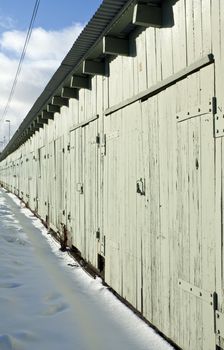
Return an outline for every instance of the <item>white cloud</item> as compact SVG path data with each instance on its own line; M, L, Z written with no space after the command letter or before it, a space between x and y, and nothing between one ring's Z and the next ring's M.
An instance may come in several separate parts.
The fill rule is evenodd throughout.
M37 98L41 93L47 83L60 64L62 60L76 39L83 27L81 24L78 23L70 27L57 31L47 31L42 28L35 28L33 31L19 78L13 99L5 119L11 119L11 125L12 133L14 133L30 109ZM1 69L0 76L0 119L7 101L12 85L18 65L19 60L23 47L25 41L26 33L21 31L12 30L3 32L0 38L0 65ZM3 121L0 125L0 142L5 135L8 139L8 124Z
M6 16L0 15L0 28L2 28L8 30L14 28L15 24L15 20L12 18L8 16Z

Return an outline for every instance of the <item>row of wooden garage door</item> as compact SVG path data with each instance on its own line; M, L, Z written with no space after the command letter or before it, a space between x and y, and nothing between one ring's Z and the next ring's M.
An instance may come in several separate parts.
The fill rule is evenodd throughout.
M105 257L105 280L117 292L137 309L154 325L183 348L208 350L215 349L217 327L214 320L217 297L221 306L223 298L222 272L221 224L217 222L221 209L216 207L221 195L218 190L217 178L221 176L217 162L216 145L219 140L215 138L213 107L214 89L214 65L209 65L148 99L135 102L105 117L103 121L97 118L70 132L70 172L69 185L65 200L70 207L69 212L73 244L79 249L86 260L97 267L99 254Z
M197 349L210 350L215 348L219 334L224 334L222 309L224 288L223 281L222 210L223 206L222 187L222 138L217 137L220 130L216 127L214 111L215 81L214 64L210 64L158 93L145 99L143 98L106 116L93 116L86 122L71 129L69 135L60 137L38 150L38 163L29 178L30 187L27 189L30 200L35 197L34 189L38 191L38 200L32 204L42 218L46 219L51 227L60 231L64 224L70 235L69 240L90 264L101 269L99 257L103 258L105 265L105 281L119 294L142 313L144 317L169 338L184 349Z

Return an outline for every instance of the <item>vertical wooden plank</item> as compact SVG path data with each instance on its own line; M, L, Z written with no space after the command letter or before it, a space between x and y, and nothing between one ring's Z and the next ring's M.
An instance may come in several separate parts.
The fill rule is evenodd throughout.
M155 84L156 84L157 80L156 69L156 33L154 28L147 28L146 31L146 50L147 78L147 86L148 88Z
M141 103L141 117L142 125L141 123L142 139L143 175L145 182L145 186L144 213L142 225L142 292L143 300L142 311L144 316L148 319L150 319L152 311L151 294L151 266L152 260L151 255L150 236L151 238L150 223L151 220L150 215L150 183L151 179L149 175L150 171L149 167L150 161L150 154L151 150L149 148L149 106L150 101L148 100Z
M91 79L91 116L95 116L97 113L97 76L96 76ZM101 104L101 109L102 107L102 102Z
M105 138L104 123L105 121L104 110L109 107L109 79L110 78L106 77L103 79L102 96L103 94L101 110L102 108L102 118L98 122L98 133L100 136L100 145L98 148L98 187L99 191L98 196L98 226L101 232L100 236L100 240L98 242L98 252L104 256L105 254L105 250L106 234L104 222L104 210L105 205L104 200L105 199L104 194L105 189L104 174L105 169L104 164L104 144ZM98 86L96 91L97 95L97 114L98 112ZM107 266L108 262L105 258L105 265ZM105 275L106 273L106 267L105 269Z
M163 20L165 24L165 28L161 28L160 30L161 46L161 61L162 79L165 79L173 74L173 55L172 34L172 25L170 25L170 9L172 8L172 4L168 1L169 2L164 2L163 9Z
M123 100L125 100L133 96L134 94L134 88L133 69L133 57L123 57L122 60L122 71L123 75L122 92Z
M91 134L91 125L89 124L82 128L83 142L84 165L83 174L83 193L82 197L84 197L84 232L82 232L85 238L84 250L85 252L85 257L87 261L91 262L91 252L90 254L91 246L90 248L91 242L91 236L90 232L92 227L92 211L95 208L92 208L93 202L92 203L93 198L91 198L91 185L92 185L90 176L91 170L90 150ZM92 175L94 178L94 173Z
M188 187L189 195L189 228L190 250L189 258L190 272L190 277L189 282L193 285L200 287L201 285L201 194L200 171L200 156L201 152L200 145L201 140L200 117L187 120L189 133L188 143L189 151L189 165L188 163L189 171ZM195 321L200 319L202 319L201 301L197 300L194 295L190 295L190 316L189 320L190 336L190 347L201 347L202 326L201 323ZM188 109L190 113L193 106L200 106L200 77L199 73L195 73L187 78L188 86Z
M220 58L217 62L217 71L216 75L217 87L217 95L218 107L219 111L223 111L224 106L223 85L224 72L223 71L223 62L224 46L223 42L224 36L224 25L223 21L224 15L224 5L221 0L219 3L219 11L220 35L220 39L219 44L221 53ZM219 296L219 306L223 313L224 311L224 250L222 242L224 241L224 236L223 229L222 227L220 237L217 237L217 265L221 259L221 267L216 269L219 276L221 272L221 283L219 282L218 294ZM223 173L224 175L223 166L224 142L222 137L221 145L222 143L221 164L222 190L222 205L221 222L223 222L224 210L224 205L223 200L224 196L223 191ZM224 347L224 339L219 338L221 348ZM219 169L219 165L217 163L217 170ZM217 156L217 158L220 156L217 151ZM217 146L219 141L217 139ZM217 181L218 184L218 178ZM221 286L221 291L220 289ZM218 146L217 149L218 150Z
M109 63L110 69L109 88L109 105L112 106L121 102L123 97L122 94L123 86L122 88L123 80L122 60L122 56L118 56L115 58L110 60L110 65Z
M144 30L136 39L137 60L138 70L138 92L144 91L147 87L147 76L146 57L146 33Z
M149 184L149 188L150 198L149 196L150 210L149 214L150 216L150 230L151 234L150 236L151 258L151 289L150 293L151 295L151 299L152 311L150 316L150 320L154 325L159 327L160 323L160 318L161 316L159 311L160 309L159 303L160 303L159 297L160 289L159 291L160 269L160 251L159 228L160 223L159 206L159 199L160 201L159 192L159 155L158 153L159 149L158 126L158 108L157 95L150 100L149 107L149 151L150 149L149 157L150 155L149 164L149 176L150 180Z
M162 74L162 66L161 62L162 58L161 51L161 46L163 43L162 41L160 29L155 29L155 34L156 52L156 71L157 81L159 81L163 79Z
M200 161L201 171L201 202L202 232L202 242L201 255L202 259L201 263L202 279L202 289L211 292L215 291L215 240L211 233L215 225L215 158L215 153L213 133L213 116L211 114L201 116L201 157ZM214 65L207 66L200 73L200 95L201 105L208 108L214 94ZM203 343L202 345L203 349L209 349L215 346L213 311L210 305L203 303L202 305L203 319Z
M126 111L122 111L121 115L120 124L117 128L119 130L120 148L122 151L123 167L120 168L121 185L123 198L123 202L120 208L121 213L120 218L121 229L123 233L121 237L122 261L121 281L122 285L121 288L123 297L130 300L130 280L131 276L130 272L132 269L133 261L129 259L130 249L129 251L130 232L128 228L127 218L128 206L128 200L130 188L130 184L128 176L129 153L128 150L129 141L128 132L129 128L126 129L127 125L127 116ZM131 262L131 267L127 262L127 261ZM123 156L126 154L126 157Z
M104 212L105 214L104 229L106 233L106 277L114 289L119 293L121 289L121 275L120 268L121 264L120 239L121 234L120 221L120 207L121 209L124 202L120 200L119 173L119 166L121 162L120 143L119 138L109 138L110 134L116 131L117 122L119 125L121 112L121 110L106 118L105 123L105 132L107 136L106 146L105 167L104 177L105 181L104 192Z
M70 132L70 201L70 207L71 223L72 246L76 246L76 238L75 233L76 235L76 229L75 210L79 210L77 209L76 208L76 175L75 160L76 162L75 155L75 131Z
M128 172L127 177L129 189L129 194L128 203L132 203L126 213L126 221L129 216L132 218L129 222L127 230L127 240L130 236L129 250L131 255L132 264L132 268L130 271L130 275L131 279L130 288L131 301L136 308L141 308L140 304L139 295L138 291L141 285L141 271L138 270L139 265L138 262L140 246L141 227L139 227L139 219L137 215L137 199L136 184L138 177L139 173L137 159L142 156L139 153L139 121L137 117L139 115L138 111L139 103L137 102L126 109L126 123L129 123L129 134L127 147L128 155ZM132 116L130 119L130 115Z
M177 123L177 130L178 134L177 173L178 180L177 183L177 212L178 238L179 254L178 273L178 277L186 281L190 281L190 263L189 265L190 251L189 226L189 194L188 190L189 172L188 157L189 159L188 151L189 153L188 144L189 134L188 123ZM189 348L190 338L189 326L190 321L189 294L184 291L179 290L180 297L179 301L180 313L179 326L175 324L179 332L179 343L181 347Z
M211 1L209 0L202 0L202 9L201 7L202 13L202 48L203 56L204 56L209 53L212 52L212 45L211 18Z
M169 287L170 272L169 251L169 243L168 218L169 213L168 212L169 193L168 192L168 163L170 159L168 161L169 147L169 143L167 129L167 125L168 123L167 118L171 116L167 114L166 110L167 100L167 94L166 90L158 94L158 111L159 119L158 117L159 135L159 167L160 197L160 201L159 205L160 211L160 230L158 238L160 242L160 258L161 256L160 265L160 278L159 282L160 296L160 309L161 319L160 326L164 333L169 334L170 330L170 325L169 318L170 320L169 305L170 292Z
M132 277L136 279L136 308L142 313L143 299L142 301L143 275L143 237L145 212L145 194L137 193L136 186L136 182L133 186L133 191L136 192L136 232L133 231L133 239L136 244L133 253L136 257L136 277L134 276ZM144 160L144 152L149 151L143 149L143 117L141 113L141 104L139 100L138 102L133 105L132 114L134 118L133 129L133 138L135 141L135 153L132 153L134 159L136 170L136 177L135 181L142 179L143 182L147 181L145 177Z
M173 244L177 252L175 259L177 268L176 275L176 279L181 278L186 281L190 281L189 254L190 247L189 234L189 205L188 182L188 175L189 171L188 164L189 153L188 146L188 123L177 123L177 183L176 187L177 195L177 206L176 217L177 221L176 226L177 233L176 240ZM174 279L174 290L176 290L175 298L177 302L175 306L175 311L174 326L178 331L175 333L181 347L189 347L190 338L189 329L189 316L190 311L189 304L189 295L177 287L177 280ZM176 84L176 114L187 109L188 103L189 85L187 79L186 79Z
M91 108L94 108L94 104L92 104L92 91L88 90L90 89L86 89L84 90L85 96L84 94L85 98L85 120L86 120L90 119L93 115L92 111L93 109Z
M132 60L133 60L133 66L134 72L133 70L134 76L133 74L134 82L134 94L136 94L146 89L147 87L147 76L146 55L146 36L145 31L139 28L139 29L134 30L136 31L131 34L131 42L134 43Z
M80 177L80 182L83 186L83 191L80 191L79 194L80 215L79 222L79 230L81 238L82 250L82 254L85 259L87 258L86 241L86 220L85 209L86 203L85 192L86 190L85 185L85 174L88 166L87 161L86 146L87 136L88 132L87 132L86 128L80 128L80 141L81 145L80 154L81 161L79 165Z
M186 25L187 45L187 63L188 65L192 64L195 60L195 50L194 31L194 0L189 0L187 1L186 2Z
M85 224L86 246L86 258L93 266L97 267L96 250L96 233L97 229L96 225L97 209L97 197L98 193L97 182L97 155L96 134L97 132L96 127L97 121L95 121L84 127L82 132L85 132L85 142L84 146L85 160L84 185L85 209Z
M197 60L201 58L202 56L203 51L202 34L202 8L204 5L202 0L194 0L193 3L193 9L194 15L193 13L194 19L194 40L195 54L194 59Z
M216 137L215 142L215 207L216 221L215 228L216 236L215 234L216 246L216 291L218 298L218 309L223 311L222 304L224 299L222 282L223 278L222 262L223 258L222 244L223 240L223 228L222 230L223 214L222 209L223 205L222 184L222 169L223 165L222 160L222 139ZM212 51L215 57L215 92L217 99L217 103L218 111L223 112L224 108L223 85L223 57L224 47L223 43L224 31L223 19L224 13L224 6L223 1L217 0L215 1L211 1L211 16L212 38ZM222 343L221 338L217 336L217 342L222 348L224 345Z
M201 194L200 171L200 162L201 152L200 145L201 141L200 118L194 118L189 121L189 171L189 205L190 223L189 227L190 241L190 283L198 287L201 286L201 233ZM193 348L201 348L202 326L201 322L196 322L197 319L201 321L201 301L197 299L194 295L191 295L190 300L190 313L191 317L190 328L190 346Z
M169 274L170 276L168 286L170 295L169 296L169 302L170 320L171 318L169 336L177 343L179 343L179 334L178 329L180 321L180 300L178 284L178 271L177 267L179 259L178 254L179 248L178 244L179 240L179 234L177 220L177 152L180 152L177 148L177 134L176 111L176 104L177 90L176 86L171 86L166 92L166 99L169 103L166 102L167 124L167 138L168 142L167 161L168 171L167 169L168 193L168 224L169 246Z
M209 115L205 115L201 117L201 159L200 163L201 171L201 200L202 210L201 214L202 218L202 245L201 249L202 259L201 263L202 265L202 290L215 292L215 241L212 233L215 226L215 179L214 156L215 154L214 149L213 126L213 118ZM213 318L213 308L208 303L203 303L203 342L202 349L210 349L215 348L214 319Z
M84 89L80 89L79 92L79 118L78 122L80 123L84 121L85 119L85 91Z
M185 4L185 0L179 0L181 1L177 1L175 5L173 5L173 18L174 24L172 28L172 35L173 57L173 65L174 73L175 73L184 68L187 66L187 48L186 39L187 41L186 34L186 17Z

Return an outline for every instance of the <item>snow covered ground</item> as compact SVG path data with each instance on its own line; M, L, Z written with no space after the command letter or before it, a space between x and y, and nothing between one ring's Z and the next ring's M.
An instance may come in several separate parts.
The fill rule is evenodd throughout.
M48 233L39 220L27 209L20 205L20 201L13 194L7 194L4 190L0 190L0 350L111 350L167 350L172 348L150 328L125 306L102 284L100 279L92 279L67 253L63 253L59 250L59 246Z

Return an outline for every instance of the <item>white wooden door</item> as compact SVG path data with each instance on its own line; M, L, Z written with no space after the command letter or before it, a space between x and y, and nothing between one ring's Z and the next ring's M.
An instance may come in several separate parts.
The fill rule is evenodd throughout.
M45 146L41 147L38 151L38 195L37 193L38 199L38 213L44 221L46 220L47 212L47 177L47 151Z
M213 133L213 120L212 116L207 114L179 123L177 128L178 132L178 168L177 195L178 209L177 211L179 239L179 260L178 264L179 274L179 286L182 290L181 296L183 309L181 315L182 321L189 330L191 335L188 339L191 349L195 348L206 350L215 349L213 294L216 290L215 279L216 264L215 253L215 238L214 234L215 220L215 164L214 160L215 152Z
M84 216L84 224L85 248L85 254L86 260L96 267L97 267L97 255L99 251L100 230L99 225L99 193L98 182L99 175L98 171L99 153L99 144L97 143L98 127L98 121L96 120L82 127L82 137L83 159L83 182Z
M177 262L180 305L179 321L181 325L181 337L180 341L183 348L207 350L215 349L215 343L214 298L216 290L216 271L217 267L216 254L216 210L215 206L216 200L216 167L215 156L216 150L214 134L214 123L212 111L212 96L214 96L214 67L211 65L194 74L180 84L178 90L180 94L176 104L179 111L177 115L177 225L178 258Z
M97 121L93 121L88 124L76 129L71 132L70 139L70 215L73 245L82 253L83 257L97 268L97 263L98 241L96 236L98 228L98 202L99 198L98 187L98 159L99 148L96 142L97 130Z
M56 196L57 198L56 191L56 156L55 145L55 141L52 141L48 146L49 150L48 148L49 160L48 158L49 167L48 165L49 171L48 177L49 195L49 221L51 225L54 225L51 227L56 227L57 220L56 205Z
M56 219L56 225L57 229L61 232L62 228L62 224L64 223L65 217L65 206L64 185L64 149L63 136L55 140L55 193L55 197Z
M143 201L144 194L139 193L141 186L144 193L144 177L139 166L142 150L138 146L141 125L140 120L140 102L136 103L105 118L104 130L106 137L106 150L104 158L104 210L103 214L104 220L104 224L103 231L105 235L105 278L107 283L140 311L142 306L141 301L141 231L137 207L139 203Z
M34 156L34 152L30 152L28 159L28 170L27 174L28 180L28 203L30 208L34 211L35 211L36 207L36 176L33 175L36 175L36 161Z
M84 210L83 187L83 162L82 139L82 132L81 128L77 128L70 133L70 215L71 227L72 243L82 254L85 250L84 228Z

